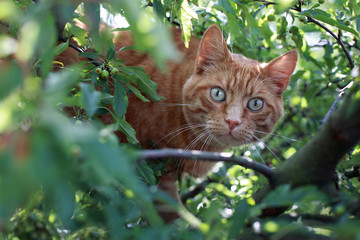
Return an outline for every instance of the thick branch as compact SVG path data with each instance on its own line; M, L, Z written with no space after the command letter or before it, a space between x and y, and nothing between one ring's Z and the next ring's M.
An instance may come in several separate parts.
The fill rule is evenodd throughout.
M265 186L260 192L254 196L259 203L269 190L273 187L288 183L295 187L310 184L314 184L320 187L325 187L330 183L337 164L342 158L353 146L357 144L360 139L360 85L358 84L352 88L340 107L329 119L320 130L317 135L314 136L311 141L292 157L285 162L280 168L274 171L273 184Z
M143 150L138 152L140 159L145 160L149 159L170 158L183 158L195 161L200 160L204 160L214 162L218 162L220 161L233 163L244 167L252 169L262 174L269 179L270 183L273 177L273 173L272 169L249 158L243 157L234 156L230 153L216 153L212 152L192 151L187 151L179 149L161 149L159 150Z

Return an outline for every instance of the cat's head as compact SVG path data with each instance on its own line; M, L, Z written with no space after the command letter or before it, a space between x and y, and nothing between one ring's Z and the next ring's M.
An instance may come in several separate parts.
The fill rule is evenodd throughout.
M267 63L261 63L247 58L239 54L233 54L228 50L221 31L217 26L213 24L205 33L201 41L196 59L194 73L186 82L183 89L183 103L185 104L183 109L187 122L204 128L204 139L211 139L212 143L222 147L233 146L254 142L271 132L275 124L283 114L282 94L286 89L297 62L297 51L293 50Z

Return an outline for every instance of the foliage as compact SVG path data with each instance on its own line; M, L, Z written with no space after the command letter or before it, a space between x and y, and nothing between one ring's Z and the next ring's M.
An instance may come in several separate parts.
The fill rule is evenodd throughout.
M269 61L289 50L297 48L300 54L299 63L284 97L285 115L273 133L263 142L231 150L237 155L243 155L273 167L279 167L287 159L297 152L315 135L331 105L345 87L359 84L360 47L359 43L360 7L355 0L331 1L300 1L198 0L106 1L101 4L91 2L80 5L57 1L3 0L0 4L0 237L7 239L234 239L310 239L314 238L359 239L359 185L360 146L355 146L339 163L332 181L338 192L331 197L313 185L292 189L288 184L282 185L267 194L261 203L256 205L252 195L268 181L252 170L228 163L218 164L206 180L186 178L179 182L180 193L184 193L196 186L202 186L200 193L185 200L185 209L155 186L164 163L138 161L137 142L134 130L125 120L129 91L144 101L158 101L163 98L156 93L157 87L141 68L125 66L122 60L116 58L115 53L125 49L115 49L111 41L114 31L97 32L102 12L105 8L110 15L120 15L125 17L135 37L135 48L151 54L161 69L167 59L176 60L178 55L165 26L181 26L186 47L192 33L199 38L212 23L220 26L231 49L248 57L263 61ZM69 41L57 42L60 15L64 18L64 37L73 37L83 50L79 55L88 60L78 65L63 67L61 62L54 61L55 57L69 47ZM170 224L164 223L156 211L155 201L165 202L183 217ZM96 116L111 112L115 124L105 126ZM287 211L276 217L262 214L283 206ZM71 120L64 115L64 106L71 106L77 117ZM118 143L114 130L123 131L129 143ZM91 33L74 25L74 18L91 26ZM112 87L107 80L110 76L114 79ZM117 27L114 32L125 30ZM114 87L114 96L110 94Z

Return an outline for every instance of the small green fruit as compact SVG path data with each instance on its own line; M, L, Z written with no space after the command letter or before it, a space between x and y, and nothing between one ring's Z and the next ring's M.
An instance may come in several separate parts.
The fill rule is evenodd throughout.
M305 16L300 15L299 17L299 21L305 23L306 21L306 20Z
M275 20L275 16L272 14L270 15L268 15L267 18L268 21L274 21Z
M318 3L323 4L325 3L325 0L318 0Z
M111 71L111 75L115 76L118 75L119 71L117 68L113 68Z
M95 69L95 73L99 75L102 73L102 69L99 67Z
M343 23L347 26L348 26L352 23L348 20L347 20Z
M109 78L109 72L106 70L104 70L101 75L101 78L105 80Z

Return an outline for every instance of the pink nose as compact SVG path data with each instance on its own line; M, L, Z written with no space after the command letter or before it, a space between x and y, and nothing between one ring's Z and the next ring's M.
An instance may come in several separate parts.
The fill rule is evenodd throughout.
M225 121L228 122L230 131L234 129L236 126L240 124L240 122L238 121L236 121L228 119Z

